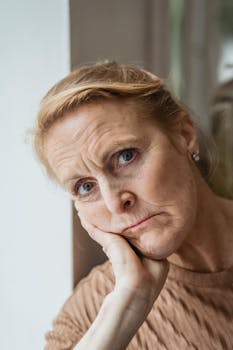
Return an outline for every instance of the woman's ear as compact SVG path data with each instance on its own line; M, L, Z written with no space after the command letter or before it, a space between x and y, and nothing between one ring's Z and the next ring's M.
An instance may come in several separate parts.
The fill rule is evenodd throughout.
M196 125L195 124L187 114L181 118L179 126L178 135L178 139L179 145L185 154L188 150L188 153L192 154L194 152L199 152L198 134Z

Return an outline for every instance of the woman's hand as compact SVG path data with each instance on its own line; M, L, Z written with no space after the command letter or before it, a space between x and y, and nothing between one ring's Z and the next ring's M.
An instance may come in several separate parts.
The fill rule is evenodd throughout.
M156 261L143 257L138 256L128 241L120 235L102 231L100 229L86 221L81 215L79 215L82 225L86 230L92 239L102 246L103 250L108 257L111 263L115 277L115 291L119 288L124 288L135 293L143 298L150 295L152 298L151 302L157 297L163 286L167 276L169 264L167 260Z
M165 282L168 273L169 265L167 260L154 261L144 257L139 257L126 239L119 235L103 231L88 222L79 214L82 225L87 231L91 238L100 244L111 262L115 278L115 289L106 297L98 315L96 319L88 331L74 350L79 350L87 348L106 350L124 349L128 344L149 313Z

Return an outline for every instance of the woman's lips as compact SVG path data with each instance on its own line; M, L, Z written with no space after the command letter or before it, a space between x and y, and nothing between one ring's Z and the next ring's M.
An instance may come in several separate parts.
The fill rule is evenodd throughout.
M147 223L145 222L152 218L162 213L156 213L158 214L154 214L147 217L141 220L135 224L129 226L125 228L122 232L123 234L126 230L133 229L138 227L143 223Z

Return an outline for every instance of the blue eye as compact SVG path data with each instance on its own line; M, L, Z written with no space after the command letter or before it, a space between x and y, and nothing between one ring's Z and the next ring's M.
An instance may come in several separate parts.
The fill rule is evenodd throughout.
M91 191L93 187L94 186L92 182L84 182L80 184L77 184L75 187L75 192L79 195L83 196L89 194Z
M124 165L127 164L133 160L131 159L134 159L136 152L134 149L127 149L122 151L121 150L118 160L120 165Z

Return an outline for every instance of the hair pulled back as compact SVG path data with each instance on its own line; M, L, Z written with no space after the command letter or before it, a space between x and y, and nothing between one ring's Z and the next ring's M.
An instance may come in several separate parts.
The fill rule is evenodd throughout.
M47 160L44 145L45 136L52 125L63 118L69 113L75 110L81 105L98 101L109 100L114 99L131 101L135 104L135 108L139 108L144 112L143 114L154 119L158 124L167 134L171 140L175 138L175 130L184 118L190 118L190 114L187 108L173 97L163 81L163 80L149 72L137 66L121 64L107 61L83 66L73 72L52 87L45 96L41 102L36 125L34 132L34 144L37 155L51 177L54 177ZM197 163L198 168L203 176L208 182L211 172L211 163L208 149L201 151L201 161Z

